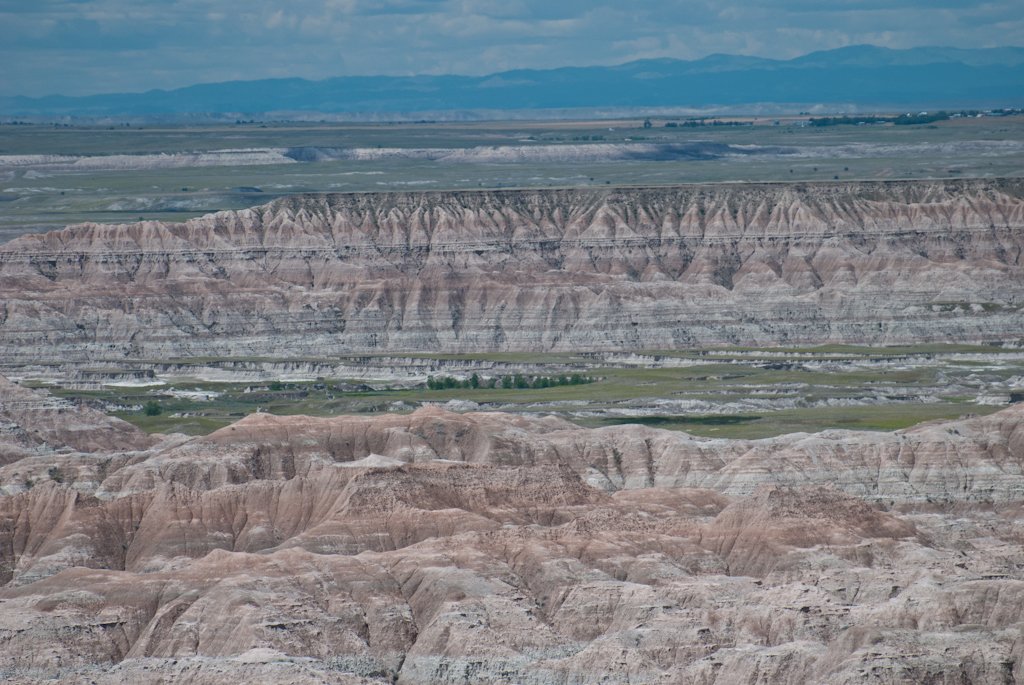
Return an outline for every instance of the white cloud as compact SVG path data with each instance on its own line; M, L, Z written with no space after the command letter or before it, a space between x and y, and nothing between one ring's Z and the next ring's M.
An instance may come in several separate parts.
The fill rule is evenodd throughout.
M293 25L295 20L293 15L285 16L284 11L283 10L279 10L269 16L264 23L264 26L268 29L275 29L280 27Z

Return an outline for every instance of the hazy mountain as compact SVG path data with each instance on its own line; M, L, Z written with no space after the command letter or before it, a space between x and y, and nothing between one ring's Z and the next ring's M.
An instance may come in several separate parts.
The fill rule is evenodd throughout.
M484 76L338 77L315 82L297 78L201 84L173 90L71 97L55 95L40 98L0 97L0 114L9 116L54 115L102 116L210 112L314 111L319 112L467 110L480 109L504 110L597 107L671 107L769 102L895 102L1010 99L1024 97L1024 48L1007 47L973 50L932 47L897 50L864 45L816 52L787 61L717 54L695 61L667 59L640 60L612 67L570 67L548 70L516 70Z

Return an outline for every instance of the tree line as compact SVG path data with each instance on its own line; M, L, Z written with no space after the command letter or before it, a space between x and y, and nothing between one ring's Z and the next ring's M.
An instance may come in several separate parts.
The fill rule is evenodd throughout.
M744 126L753 125L753 122L743 121L724 121L717 119L710 121L703 119L691 119L681 122L666 122L663 127L689 127L693 128L707 126Z
M475 372L469 379L461 380L448 376L438 377L428 376L427 385L428 390L461 389L540 389L554 387L580 385L596 382L597 378L580 374L552 376L535 376L531 377L518 374L511 376L496 376L486 379L481 379Z
M974 117L982 113L976 110L965 110L958 112L952 112L942 111L913 114L902 114L895 117L876 116L872 115L860 116L845 116L812 118L808 120L811 126L820 127L840 125L872 124L881 123L891 123L895 125L918 125L947 120L952 118L969 117ZM1002 114L1003 110L993 110L992 114Z

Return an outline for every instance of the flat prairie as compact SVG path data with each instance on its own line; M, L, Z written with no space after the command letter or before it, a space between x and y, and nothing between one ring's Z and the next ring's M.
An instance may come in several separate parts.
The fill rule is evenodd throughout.
M873 125L801 126L809 117L769 118L731 118L719 120L737 125L681 126L686 120L653 120L647 129L642 120L385 124L252 123L231 125L75 126L0 125L0 244L27 232L42 232L81 222L120 223L145 220L182 221L216 211L241 209L294 193L327 192L648 185L720 182L999 177L1024 175L1024 116L960 118L913 126Z

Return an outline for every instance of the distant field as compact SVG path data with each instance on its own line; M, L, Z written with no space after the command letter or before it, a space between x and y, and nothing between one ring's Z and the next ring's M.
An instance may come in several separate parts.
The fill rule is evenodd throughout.
M990 346L929 345L900 348L823 347L806 349L696 350L638 354L537 354L418 357L415 364L398 357L360 358L356 360L290 360L289 372L280 360L252 360L249 367L195 359L161 367L159 362L128 362L92 371L83 368L72 377L92 377L92 389L83 389L32 369L3 369L4 373L29 384L48 388L56 395L92 404L152 432L206 434L255 411L322 416L412 411L426 403L438 403L457 411L506 411L557 416L588 427L638 423L711 437L757 438L801 431L812 432L826 429L893 430L929 420L955 418L968 413L989 414L1024 396L1024 351ZM449 375L462 381L477 373L484 386L491 377L585 374L598 379L592 384L535 389L467 388L428 390L424 383L429 368L442 368L435 378ZM123 382L127 371L155 368L157 373L135 386ZM161 406L161 414L147 417L141 409L150 400ZM377 359L378 375L366 359Z
M23 233L53 230L77 222L133 222L143 218L177 222L218 210L246 208L291 193L511 187L674 184L695 182L790 181L849 179L943 178L1024 175L1024 116L944 120L922 126L865 126L799 127L792 119L750 119L751 126L664 127L665 120L652 120L653 127L644 129L640 120L585 122L489 122L470 124L261 124L99 128L61 128L37 125L0 126L0 195L0 243ZM737 146L772 146L798 153L696 160L593 161L582 163L474 163L412 159L395 159L115 170L58 168L51 164L14 164L13 155L95 156L156 154L258 148L323 147L346 148L459 149L485 146L602 145L630 143L681 143L706 141Z

